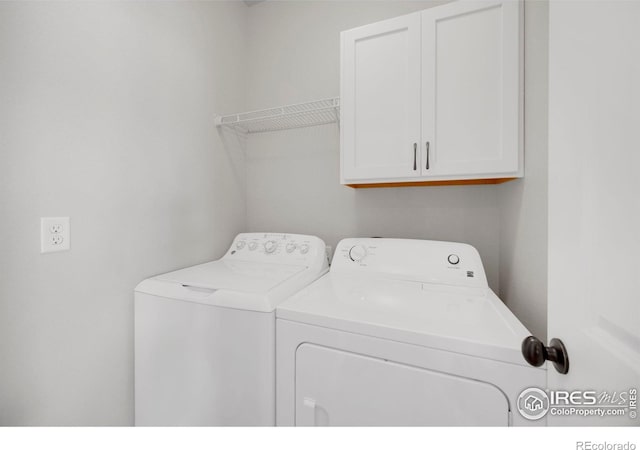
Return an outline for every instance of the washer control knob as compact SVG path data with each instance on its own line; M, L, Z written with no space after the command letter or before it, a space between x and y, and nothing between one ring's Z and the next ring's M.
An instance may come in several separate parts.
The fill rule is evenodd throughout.
M450 254L448 257L448 262L453 265L455 265L459 263L460 261L460 259L458 255L454 254Z
M253 241L248 244L248 248L250 251L254 251L257 247L257 243L254 241Z
M300 250L301 254L305 254L308 253L309 249L309 245L307 244L303 244L300 246Z
M277 244L275 241L271 240L269 241L267 241L264 245L266 254L267 253L272 253L276 250L277 246Z
M291 242L286 245L286 249L287 253L292 253L297 247L297 245L295 243Z
M236 249L240 250L244 248L246 244L246 242L244 241L238 241L236 244Z
M365 247L362 245L357 245L352 247L349 251L349 256L352 261L359 262L363 260L367 255L367 251Z

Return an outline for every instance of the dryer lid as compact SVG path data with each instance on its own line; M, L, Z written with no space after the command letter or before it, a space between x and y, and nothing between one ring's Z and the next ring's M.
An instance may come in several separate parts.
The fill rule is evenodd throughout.
M374 279L368 275L330 273L314 284L303 290L277 308L277 317L334 329L492 359L527 365L520 354L520 343L530 333L489 288L470 288L388 279Z

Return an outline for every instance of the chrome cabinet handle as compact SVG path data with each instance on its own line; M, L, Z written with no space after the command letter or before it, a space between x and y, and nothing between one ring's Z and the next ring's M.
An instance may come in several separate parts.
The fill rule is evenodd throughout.
M414 143L414 156L413 169L414 171L417 170L417 143Z
M429 169L429 152L430 144L428 140L426 143L426 165L425 167L428 171Z

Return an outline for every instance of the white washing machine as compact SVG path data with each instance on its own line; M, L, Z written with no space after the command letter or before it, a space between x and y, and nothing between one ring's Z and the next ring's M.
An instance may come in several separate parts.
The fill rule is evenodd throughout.
M324 241L314 236L264 233L243 233L236 237L229 250L222 259L147 279L135 288L135 425L152 426L275 425L275 307L282 301L324 274L328 267Z
M530 334L488 286L481 259L476 249L466 244L418 240L373 239L345 239L337 246L330 272L280 305L277 310L277 425L296 425L398 426L403 425L539 425L541 421L529 422L515 410L519 395L526 387L545 386L545 370L529 366L521 354L521 341Z

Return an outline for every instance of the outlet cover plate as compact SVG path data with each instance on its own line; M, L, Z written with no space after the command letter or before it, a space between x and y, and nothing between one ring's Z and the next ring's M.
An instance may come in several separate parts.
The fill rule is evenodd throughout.
M53 252L66 251L70 249L70 217L41 217L41 253L48 253Z

